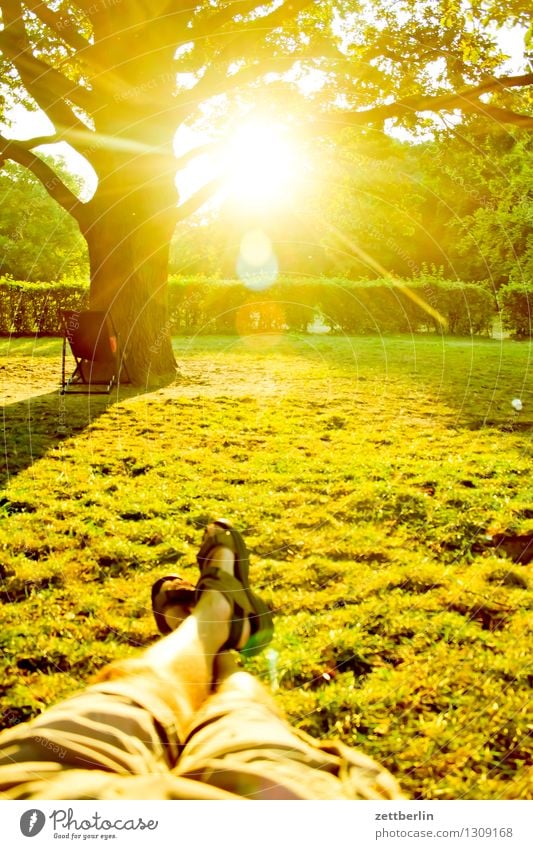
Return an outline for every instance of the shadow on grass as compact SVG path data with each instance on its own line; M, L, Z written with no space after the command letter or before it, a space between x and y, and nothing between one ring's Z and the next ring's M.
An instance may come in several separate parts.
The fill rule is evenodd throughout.
M334 384L338 378L351 380L355 397L360 395L367 404L370 397L394 403L401 398L403 411L418 416L432 416L437 406L448 408L448 425L475 431L494 428L502 432L521 434L533 431L533 391L531 387L531 342L517 342L480 337L442 337L429 334L366 336L358 337L260 333L245 338L237 335L217 336L173 337L175 355L180 362L202 364L212 372L226 373L228 357L233 363L245 362L248 376L255 371L258 375L268 366L276 379L276 363L289 363L289 371L284 374L284 380L308 380L311 367L315 377L320 373Z
M144 394L148 389L122 386L113 390L109 395L81 394L60 395L59 390L33 395L3 406L2 411L2 455L0 461L0 487L5 487L10 479L29 467L65 440L81 433L112 406L128 398Z
M299 395L307 385L315 391L318 377L326 382L334 394L337 382L349 380L348 389L358 403L377 403L379 414L383 405L393 408L399 403L406 417L413 416L418 420L433 421L436 403L448 407L446 425L480 431L487 427L519 434L532 429L533 393L526 388L527 350L525 346L508 343L502 346L494 340L471 340L400 337L363 338L291 336L275 338L265 334L262 338L214 337L174 338L174 347L178 362L183 363L203 393L205 384L213 385L218 393L230 373L233 393L255 394L261 387L261 377ZM115 403L152 390L122 386L109 395L61 396L58 389L61 366L61 339L17 339L0 341L0 372L6 403L2 416L2 455L0 459L0 485L5 486L9 480L68 438L79 434ZM509 403L515 397L522 398L524 409L518 414ZM292 367L287 373L288 358Z
M49 338L35 339L1 339L0 346L0 376L3 399L1 429L0 487L4 488L11 479L55 448L63 441L82 432L112 406L128 398L143 394L152 390L121 384L107 395L94 393L61 395L59 390L61 371L61 340ZM67 362L67 376L74 369L74 361L70 358ZM4 510L17 512L17 507L3 502Z

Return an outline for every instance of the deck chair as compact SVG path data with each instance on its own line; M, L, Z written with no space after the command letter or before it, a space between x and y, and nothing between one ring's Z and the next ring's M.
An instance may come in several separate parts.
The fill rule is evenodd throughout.
M125 363L121 356L118 336L109 314L102 311L89 311L61 310L60 315L63 331L62 373L61 394L69 392L83 394L109 394L114 384L120 382L130 382ZM75 360L76 368L67 380L66 374L67 341Z

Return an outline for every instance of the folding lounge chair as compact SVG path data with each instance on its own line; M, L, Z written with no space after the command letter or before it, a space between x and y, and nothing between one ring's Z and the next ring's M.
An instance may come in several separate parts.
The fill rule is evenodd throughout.
M108 314L100 311L87 311L61 310L60 314L63 328L63 350L61 395L70 392L84 394L108 394L116 382L130 382L125 364L121 357L118 335ZM77 365L70 377L66 379L66 358L67 340Z

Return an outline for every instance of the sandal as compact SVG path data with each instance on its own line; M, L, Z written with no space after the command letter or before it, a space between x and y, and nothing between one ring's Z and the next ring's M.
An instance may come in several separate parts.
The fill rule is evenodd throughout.
M165 610L174 605L182 605L189 608L193 607L195 603L195 587L191 584L177 575L171 575L160 578L153 584L151 593L152 605L152 609L158 630L165 636L175 629L169 626L165 617ZM176 627L180 623L177 621Z
M218 520L213 523L215 533L206 532L197 557L201 575L196 587L196 602L204 589L209 589L221 592L231 605L232 615L229 638L219 651L237 647L241 638L245 619L248 618L250 625L250 636L244 647L237 650L244 656L253 656L262 651L271 641L274 629L270 610L262 599L249 589L249 558L247 548L241 535L227 520ZM219 545L231 550L234 555L234 575L209 564L209 554Z

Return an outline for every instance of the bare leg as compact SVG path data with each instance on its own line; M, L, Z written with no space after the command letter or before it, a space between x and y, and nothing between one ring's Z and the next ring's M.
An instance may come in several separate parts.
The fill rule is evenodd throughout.
M205 589L190 616L186 605L172 605L165 614L169 628L181 621L177 629L143 652L138 658L115 662L102 670L93 686L46 712L32 722L5 736L0 747L0 787L11 792L34 793L33 783L47 780L50 771L56 773L61 766L69 770L91 770L139 775L151 774L175 766L193 718L212 691L215 674L215 659L230 635L232 606L224 594L212 589ZM234 556L230 549L218 545L211 553L208 564L234 574ZM250 624L244 621L240 645L245 645L250 635ZM70 793L69 785L59 781L61 787L53 792ZM1 769L17 765L13 774Z
M220 652L215 661L216 693L237 693L246 697L253 701L267 704L274 712L280 713L273 698L268 690L253 676L240 667L231 652Z
M138 659L111 665L99 675L97 680L104 681L137 673L144 675L153 672L160 681L164 680L169 688L176 687L179 692L182 721L187 722L211 693L214 680L214 662L219 651L229 637L231 607L226 598L219 592L207 589L190 615L182 621L178 628L145 651ZM228 548L216 547L209 558L209 564L233 573L234 554ZM177 607L170 607L166 616L171 628L177 618L181 619L182 611ZM243 646L249 637L249 625L245 623L242 638Z

